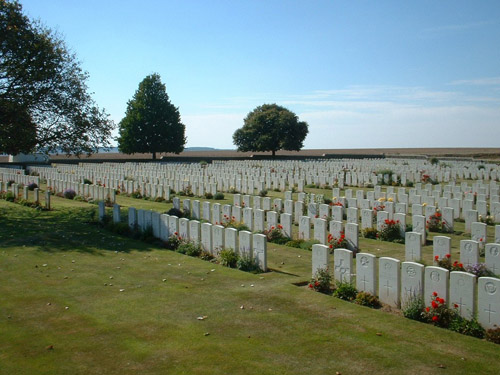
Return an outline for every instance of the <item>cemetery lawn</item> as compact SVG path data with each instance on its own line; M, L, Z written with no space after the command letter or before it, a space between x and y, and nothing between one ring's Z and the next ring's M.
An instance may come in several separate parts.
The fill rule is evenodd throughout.
M362 307L311 291L303 284L310 278L311 252L268 244L268 261L272 272L256 275L222 267L216 264L185 256L138 241L115 235L90 222L96 206L84 203L54 199L54 211L42 212L0 200L0 374L304 374L494 374L500 370L500 345L469 337L406 319L396 313ZM374 241L370 246L383 249L384 243ZM388 250L390 254L397 251L396 247Z

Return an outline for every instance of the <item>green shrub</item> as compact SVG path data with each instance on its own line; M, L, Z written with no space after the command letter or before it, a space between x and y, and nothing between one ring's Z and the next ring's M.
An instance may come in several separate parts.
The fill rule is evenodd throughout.
M223 193L221 192L217 192L213 197L214 200L223 200L225 197Z
M428 322L437 326L444 328L448 328L453 320L455 320L458 314L455 309L451 309L446 305L446 301L442 298L440 298L437 292L434 292L432 297L431 306L425 308L423 312L424 319Z
M291 240L290 237L286 236L283 231L283 228L279 223L277 227L272 226L270 230L266 230L262 233L267 236L267 241L270 242L278 244L285 244Z
M67 199L73 200L75 198L76 194L76 192L74 190L70 189L66 189L63 193L63 197Z
M207 261L211 261L215 258L214 257L211 253L204 250L202 250L199 256L200 258L201 259Z
M262 197L266 197L268 193L269 192L265 189L264 189L260 191L259 192L259 196Z
M35 183L30 183L28 186L28 190L32 191L36 188L38 188L38 185Z
M177 250L177 249L181 243L181 239L177 234L174 234L170 235L165 243L165 247L170 250Z
M181 241L179 245L176 250L177 252L188 255L188 256L197 257L202 253L202 250L201 245L191 241Z
M142 199L143 197L140 191L138 190L137 190L133 192L129 195L133 198L138 199Z
M92 181L86 178L84 178L83 183L85 184L92 185L93 183Z
M439 162L438 158L437 157L433 157L430 159L430 163L433 165L437 165Z
M308 286L309 288L322 293L329 294L331 293L331 283L332 277L328 269L318 269Z
M404 239L401 235L400 228L400 224L399 220L394 220L386 219L381 231L378 232L378 238L383 241L402 243L404 243Z
M493 329L488 329L485 334L486 340L497 344L500 344L500 327L497 327Z
M363 230L363 236L364 238L373 239L377 239L378 233L377 229L373 228L366 228L364 229Z
M15 196L13 192L9 191L5 194L5 198L4 199L9 202L14 202L15 200Z
M208 192L207 191L204 195L205 198L208 199L213 199L214 197L212 193Z
M230 249L223 249L219 254L219 258L220 264L226 267L235 268L237 267L238 262L239 258L238 254L236 254L234 250L229 248Z
M466 335L478 338L483 338L485 334L485 330L479 323L476 319L469 320L462 317L457 314L456 318L452 320L449 326L449 329L456 332Z
M118 223L110 222L105 226L112 232L121 235L129 235L131 232L131 230L128 224L129 223L121 222Z
M247 255L243 255L245 256L240 256L237 262L237 269L248 272L256 273L260 273L261 271L256 259L253 258Z
M410 298L402 309L403 315L406 318L418 321L422 321L422 322L426 320L423 313L425 306L424 302L422 298L414 295Z
M338 298L348 301L352 301L356 298L357 294L357 290L353 284L352 283L344 282L340 282L334 291L333 295Z
M379 299L375 296L367 292L362 291L358 293L357 293L356 297L354 301L357 304L373 308L379 308L381 305Z
M165 213L170 216L175 216L179 218L182 218L184 215L183 211L174 207L173 207Z

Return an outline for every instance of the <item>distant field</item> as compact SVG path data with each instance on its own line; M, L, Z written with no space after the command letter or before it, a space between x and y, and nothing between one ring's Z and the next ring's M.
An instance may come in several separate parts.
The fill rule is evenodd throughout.
M449 157L460 157L490 160L500 160L500 148L372 148L368 149L307 149L296 152L292 151L278 151L276 156L305 157L318 157L331 155L340 156L345 155L346 157L353 156L369 155L374 157L378 156L399 156L403 157L422 156ZM271 156L270 153L256 152L238 152L235 150L208 150L203 151L187 151L178 155L165 153L158 154L156 158L160 159L164 156L171 158L225 158L260 157ZM115 153L104 153L94 154L88 157L85 155L81 156L82 161L89 160L101 160L105 161L122 160L128 159L133 160L141 160L151 159L151 154L137 154L129 155L113 152ZM63 155L54 155L50 157L52 162L60 162L66 160L76 158ZM0 163L9 161L7 156L0 156Z

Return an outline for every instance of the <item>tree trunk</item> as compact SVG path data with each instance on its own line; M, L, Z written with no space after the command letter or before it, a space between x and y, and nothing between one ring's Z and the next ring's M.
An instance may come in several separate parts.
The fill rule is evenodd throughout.
M156 160L156 153L154 150L152 153L152 159L155 160Z

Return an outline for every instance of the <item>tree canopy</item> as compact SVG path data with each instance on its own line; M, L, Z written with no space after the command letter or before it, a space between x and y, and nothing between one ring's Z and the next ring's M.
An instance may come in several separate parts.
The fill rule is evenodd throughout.
M152 153L152 157L156 160L156 153L163 152L179 153L183 151L186 140L185 135L185 125L181 123L179 111L170 101L166 92L166 88L158 74L153 74L146 77L140 84L132 99L128 102L125 116L119 124L119 130L118 147L120 151L128 154L139 153Z
M308 133L308 123L298 120L297 116L292 112L285 108L276 104L265 104L256 108L248 114L244 121L243 127L238 129L233 135L233 143L238 147L238 151L272 151L273 158L278 150L298 151L303 147L303 143Z
M74 54L69 52L64 42L60 37L37 21L33 21L23 14L22 6L16 1L0 0L0 151L13 154L35 151L73 153L78 154L95 152L99 146L109 146L108 140L114 125L106 113L98 108L87 91L86 81L89 75L82 70Z

